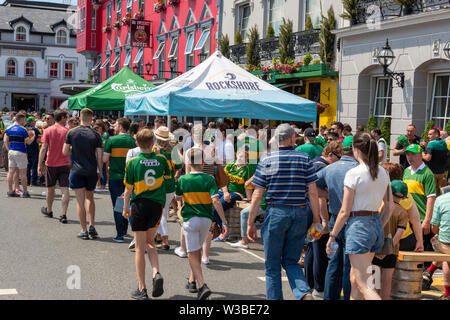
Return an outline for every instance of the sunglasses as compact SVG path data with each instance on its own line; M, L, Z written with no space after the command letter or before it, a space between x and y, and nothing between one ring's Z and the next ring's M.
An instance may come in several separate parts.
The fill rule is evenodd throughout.
M337 154L333 152L331 153L339 159L342 158L340 157L342 156Z
M334 141L334 139L332 138L327 138L327 141Z

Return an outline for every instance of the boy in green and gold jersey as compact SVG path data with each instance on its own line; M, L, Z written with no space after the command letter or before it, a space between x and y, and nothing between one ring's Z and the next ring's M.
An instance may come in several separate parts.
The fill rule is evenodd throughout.
M160 297L163 293L163 279L159 271L159 264L157 251L155 245L154 240L161 217L166 198L166 193L164 181L164 176L170 175L170 170L166 159L163 155L152 152L154 135L152 131L148 129L143 129L136 136L136 143L141 149L141 153L136 157L131 159L128 163L125 172L124 184L126 188L125 191L123 211L123 217L128 218L131 214L131 226L134 233L136 253L135 257L137 274L139 286L137 290L132 293L132 298L142 300L148 299L145 281L145 252L147 248L149 258L153 271L153 288L152 297ZM131 211L128 207L131 198Z
M221 203L219 199L218 189L214 177L202 172L203 166L203 150L199 148L192 148L189 153L188 160L191 167L191 172L181 177L177 183L176 194L179 201L183 196L184 204L183 208L179 203L179 208L182 208L181 213L188 257L191 269L191 273L187 287L192 293L197 291L196 281L199 288L197 298L199 300L205 300L210 296L211 291L204 281L201 267L202 245L208 234L211 224L214 219L213 213L213 207L216 209L224 227L224 234L228 235L228 226Z

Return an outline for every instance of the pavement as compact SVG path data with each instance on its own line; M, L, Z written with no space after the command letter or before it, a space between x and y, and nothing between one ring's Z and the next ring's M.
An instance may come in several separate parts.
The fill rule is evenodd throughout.
M57 188L53 218L44 217L39 210L45 205L44 187L28 187L32 198L7 198L6 173L1 169L0 174L0 225L1 235L0 266L0 300L130 300L130 293L138 287L134 261L134 253L127 249L132 237L125 237L125 243L113 243L112 238L116 235L111 201L108 193L95 193L96 215L96 227L100 239L92 240L83 240L76 237L81 229L77 218L75 197L73 190L67 215L69 223L63 224L57 219L61 214L60 192ZM213 241L210 256L210 265L203 265L204 278L212 291L211 300L265 300L264 250L260 238L256 243L251 243L249 249L240 249L232 248L229 242L219 243ZM196 294L190 294L185 288L189 272L188 258L180 258L172 252L179 244L179 226L176 221L168 222L170 251L159 251L160 271L164 278L164 294L156 299L192 300L196 299ZM442 274L438 269L431 291L424 292L424 299L438 299L443 290ZM285 300L295 300L283 270L283 294ZM151 269L147 258L147 287L151 288ZM131 229L127 232L131 235Z

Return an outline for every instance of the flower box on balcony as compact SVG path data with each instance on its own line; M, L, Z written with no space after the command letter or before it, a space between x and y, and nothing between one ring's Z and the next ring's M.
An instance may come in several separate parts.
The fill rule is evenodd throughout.
M135 13L134 18L136 20L141 20L145 17L144 16L143 8L141 8Z
M176 7L180 2L180 0L168 0L167 3L169 5L173 7Z
M154 7L154 11L157 13L159 13L165 10L166 8L165 4L163 0L157 0L159 1L155 2Z
M111 26L108 22L103 28L103 32L109 32L111 30Z
M113 27L116 31L117 30L121 27L121 21L122 20L118 19L113 23Z
M329 70L329 65L327 64L313 64L305 66L304 65L302 66L300 71L303 72L315 72L313 71L328 72Z
M125 25L129 25L131 20L131 14L129 13L127 13L125 17L122 20L122 24Z

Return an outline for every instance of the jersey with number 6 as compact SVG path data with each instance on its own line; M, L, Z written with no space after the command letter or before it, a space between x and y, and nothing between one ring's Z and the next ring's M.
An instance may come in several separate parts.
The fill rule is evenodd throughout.
M136 157L131 159L128 163L125 172L124 185L133 190L131 201L132 201L138 198L144 198L149 199L164 206L165 205L166 193L164 179L170 178L171 173L165 156L160 154L152 153L141 153Z

